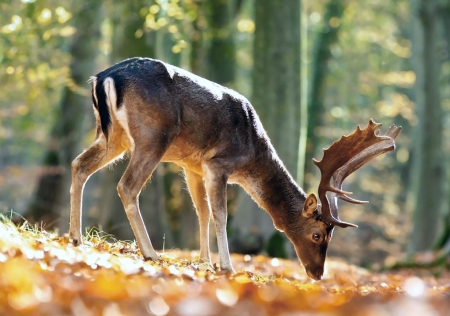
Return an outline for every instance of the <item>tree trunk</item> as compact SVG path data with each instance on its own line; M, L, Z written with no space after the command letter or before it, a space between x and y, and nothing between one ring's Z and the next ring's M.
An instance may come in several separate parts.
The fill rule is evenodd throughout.
M115 63L127 58L134 57L155 57L156 53L156 32L152 30L152 31L146 33L140 32L144 29L145 18L138 13L141 9L154 3L154 1L138 0L132 0L125 3L120 1L114 1L116 2L114 6L113 31L112 43L111 62Z
M442 206L443 183L445 172L442 148L442 111L440 102L439 85L438 81L440 64L437 45L438 39L437 19L435 17L439 15L437 0L412 0L413 15L415 31L413 42L413 51L415 55L416 78L416 95L415 99L418 112L419 123L415 141L416 145L415 160L415 166L412 170L415 176L415 182L414 195L416 199L413 231L411 237L410 250L415 251L430 250L435 242L439 231L440 213Z
M296 174L299 131L298 124L300 117L300 1L289 1L265 0L263 1L255 1L255 26L253 94L252 102L258 113L268 134L280 157L291 174Z
M96 58L99 52L98 43L100 38L101 1L93 0L83 4L78 12L74 16L74 25L77 31L73 38L70 48L71 59L70 70L70 84L64 88L56 121L51 133L50 138L44 157L42 172L34 197L29 207L26 217L38 222L42 221L46 223L46 228L53 227L62 214L68 214L69 206L69 189L71 178L71 162L80 152L80 144L83 137L83 124L85 117L90 113L91 101L89 97L90 91L86 83L96 64Z
M447 206L443 219L443 225L444 227L438 241L435 245L435 249L442 249L445 253L450 254L450 194L448 194L450 191L450 187L447 185L447 194L443 196L447 196ZM446 43L447 59L446 58L447 63L450 62L450 0L446 0L445 6L441 12L441 20L443 24L444 34L444 39ZM447 75L443 92L448 94L450 90L450 86L449 83L450 77ZM447 172L447 183L450 183L450 173ZM450 166L447 161L447 167L448 169Z
M235 79L235 47L231 22L233 21L232 10L231 5L234 1L226 0L208 0L205 6L210 35L209 48L207 52L207 79L229 87Z
M206 78L213 81L228 87L233 88L235 79L235 75L236 51L235 47L233 23L241 5L232 0L208 0L204 5L205 16L207 20L210 39L208 49L206 53ZM229 224L233 221L231 217L236 213L239 186L228 186L227 191L227 205ZM211 225L210 230L213 237L215 230L215 226ZM212 248L215 249L214 245Z
M344 11L345 5L345 0L330 0L326 7L323 22L323 27L317 36L313 56L313 62L311 67L312 71L310 93L308 99L308 112L307 139L305 161L305 169L306 181L314 173L318 174L318 168L311 162L319 146L320 149L320 142L315 130L323 125L323 116L325 111L324 104L324 100L326 92L326 79L329 73L328 63L332 57L331 52L331 47L338 41L339 23Z
M196 0L191 3L191 10L195 10L196 14L197 14L196 18L192 23L192 27L191 46L189 62L190 62L190 70L194 73L200 76L205 76L205 71L203 66L205 57L203 51L204 53L204 45L203 34L204 30L201 26L205 24L205 18L203 14L203 10L202 1Z
M300 1L288 1L264 0L255 2L255 26L253 94L252 103L260 117L265 128L275 148L291 174L296 176L298 147L299 143L300 99ZM239 199L238 208L233 226L243 238L243 243L250 238L244 236L250 232L261 236L265 243L275 231L272 220L268 214L260 210L247 194L241 194Z
M139 56L144 57L156 57L156 43L158 34L153 31L147 33L143 32L145 18L138 14L142 8L151 5L154 1L135 0L124 3L118 2L114 5L113 20L112 50L110 59L112 64L127 58ZM131 240L135 239L121 201L117 193L117 185L128 164L128 159L119 162L110 170L101 171L101 188L100 197L97 206L100 212L94 212L99 216L90 220L94 225L98 225L104 230L112 234L119 239ZM155 248L173 247L172 236L167 220L164 184L164 166L159 166L153 174L151 179L141 193L139 199L141 212L149 234Z
M300 186L304 187L306 152L307 136L308 118L307 120L308 112L308 99L307 101L308 84L307 61L308 55L307 42L308 44L307 33L308 26L307 22L308 18L307 13L306 1L300 1L301 8L300 19L300 51L301 58L300 71L300 111L299 134L297 165L297 170L296 181Z

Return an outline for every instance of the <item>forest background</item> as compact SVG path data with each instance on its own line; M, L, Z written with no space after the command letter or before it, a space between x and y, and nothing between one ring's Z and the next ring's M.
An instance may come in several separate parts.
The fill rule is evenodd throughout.
M341 219L360 225L358 229L336 229L328 253L364 267L379 267L403 259L405 255L441 248L447 255L450 251L450 190L449 181L450 119L450 0L316 0L312 1L246 0L146 0L116 1L17 0L0 2L0 211L35 222L47 229L56 228L63 234L68 231L70 163L96 137L88 77L122 59L137 56L157 58L234 89L250 99L280 156L298 183L308 192L316 192L320 174L310 159L322 157L322 150L342 135L350 133L358 125L365 126L370 118L384 124L383 129L393 124L403 126L395 151L379 157L347 179L343 188L359 199L371 201L367 206L341 204ZM172 164L160 164L140 197L142 214L154 246L158 249L195 249L199 248L197 219L179 167ZM228 197L230 251L249 254L262 253L280 257L294 255L290 246L275 230L271 220L238 186L229 186ZM89 179L84 192L83 223L85 231L94 227L119 239L135 239L115 188L126 165L125 159L109 168L99 171Z

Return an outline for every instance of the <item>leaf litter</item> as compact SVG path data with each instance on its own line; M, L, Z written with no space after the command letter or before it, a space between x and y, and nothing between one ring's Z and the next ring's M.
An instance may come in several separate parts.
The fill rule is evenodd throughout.
M70 244L68 238L26 224L18 227L6 220L0 224L0 315L102 315L115 316L138 315L178 315L182 316L223 315L309 315L313 313L320 315L419 315L446 315L450 309L450 272L443 269L438 277L426 271L410 269L383 273L374 273L340 260L328 259L323 280L316 282L309 279L298 262L259 255L255 256L232 254L232 260L237 273L233 275L223 273L217 263L212 267L198 257L198 252L173 250L162 253L160 259L155 261L144 261L134 242L109 242L97 233L85 237L81 246L75 247ZM213 261L217 262L218 256L213 254Z

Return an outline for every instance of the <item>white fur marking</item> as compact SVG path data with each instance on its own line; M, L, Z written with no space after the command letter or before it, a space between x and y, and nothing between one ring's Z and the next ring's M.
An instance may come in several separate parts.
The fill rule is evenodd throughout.
M223 94L220 85L198 76L183 69L169 64L164 64L172 80L175 73L179 76L185 77L186 79L195 83L206 90L208 92L217 100L221 100L223 98ZM231 90L229 92L227 88L227 92L232 93Z
M91 78L90 76L89 82L92 82L92 91L94 99L96 104L98 104L98 101L96 93L97 77L93 76Z
M107 96L107 102L111 113L116 119L121 126L125 131L132 146L131 150L134 151L135 146L135 142L131 136L129 128L128 121L125 104L122 104L118 109L117 99L117 95L115 87L114 81L111 77L105 78L104 84L105 92Z
M117 97L116 90L114 85L114 81L111 77L107 77L104 82L103 84L107 98L107 103L110 109L113 109L117 107L116 101L117 103Z

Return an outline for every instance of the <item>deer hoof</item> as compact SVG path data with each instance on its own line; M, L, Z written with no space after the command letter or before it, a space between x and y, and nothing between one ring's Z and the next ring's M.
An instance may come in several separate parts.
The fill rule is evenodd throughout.
M215 263L213 266L217 274L222 275L232 275L236 274L236 271L231 266L229 267L220 267Z
M158 255L156 255L156 258L149 257L145 257L144 255L144 261L151 261L155 262L161 259L162 258Z

